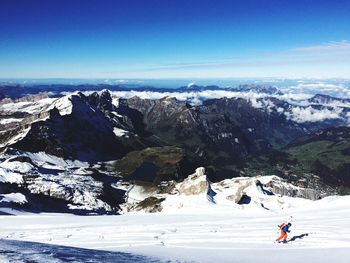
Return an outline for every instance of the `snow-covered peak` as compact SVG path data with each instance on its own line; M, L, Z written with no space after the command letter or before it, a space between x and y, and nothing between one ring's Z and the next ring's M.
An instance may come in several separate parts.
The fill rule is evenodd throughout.
M195 86L195 82L190 82L189 84L188 82L187 88L191 88L191 87Z
M73 107L71 99L73 95L67 95L63 97L58 99L50 106L49 110L54 109L52 108L57 108L61 116L62 115L68 115L72 113L72 109Z
M109 90L105 88L105 89L102 90L97 93L101 96L106 95L111 96L111 94Z

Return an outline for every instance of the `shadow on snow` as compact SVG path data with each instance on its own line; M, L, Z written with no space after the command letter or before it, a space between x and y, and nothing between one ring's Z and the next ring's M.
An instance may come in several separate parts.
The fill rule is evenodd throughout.
M118 263L141 262L147 263L156 262L161 262L160 260L148 257L126 253L90 249L78 248L63 246L32 242L0 239L0 259L6 259L10 262L42 263L56 262L54 263L73 262L77 263L82 262L96 263L99 262L113 263L118 262Z
M305 233L297 236L293 236L288 242L292 242L297 240L298 239L303 239L304 237L309 235L309 233Z

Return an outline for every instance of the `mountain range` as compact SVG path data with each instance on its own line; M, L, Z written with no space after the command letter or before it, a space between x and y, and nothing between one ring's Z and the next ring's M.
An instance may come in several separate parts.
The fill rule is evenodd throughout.
M22 194L27 202L0 202L1 206L12 206L39 211L67 211L77 213L118 213L125 200L126 187L120 187L121 182L149 188L161 189L165 182L182 182L199 167L204 167L209 181L216 182L240 176L276 175L299 187L316 189L322 196L337 193L348 193L350 185L350 130L348 126L350 115L350 100L319 94L297 100L275 88L266 86L242 85L234 89L193 86L170 90L141 89L137 92L126 90L111 91L107 90L89 91L89 87L73 86L63 91L82 90L83 92L54 93L40 93L27 96L15 95L26 91L21 88L1 89L4 98L0 103L0 152L0 188L3 195ZM231 96L216 98L208 98L200 95L222 92ZM152 98L152 93L165 94L160 98ZM33 93L47 89L40 86ZM135 95L146 93L150 98ZM120 96L121 91L131 94ZM186 92L185 98L181 97Z

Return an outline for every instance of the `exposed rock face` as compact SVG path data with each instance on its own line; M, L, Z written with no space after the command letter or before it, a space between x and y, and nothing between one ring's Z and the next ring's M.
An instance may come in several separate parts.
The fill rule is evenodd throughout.
M215 183L210 184L212 188L217 194L214 199L217 200L217 204L227 206L227 209L239 208L242 204L242 208L257 207L264 209L282 209L285 207L292 207L295 205L291 199L285 199L284 196L292 197L296 197L314 200L324 197L324 193L311 189L295 186L276 176L259 176L251 178L243 177L228 179ZM134 196L138 196L138 199L130 199L123 206L123 212L163 212L181 209L189 209L197 204L204 206L209 205L206 196L208 185L204 167L196 168L195 173L187 177L183 182L175 183L173 188L169 188L168 192L161 190L150 192L147 194L140 195L142 187L139 184L135 189L133 185L127 186L129 195ZM163 189L160 185L158 189Z
M269 190L275 194L282 196L298 197L312 200L316 200L322 198L320 197L324 197L321 192L316 191L315 189L305 188L295 187L291 185L285 183L285 181L279 180L273 180L275 181L271 181L265 185L268 190Z
M9 146L24 138L26 136L30 129L30 126L25 126L23 127L19 127L6 131L1 132L0 137L0 151L5 151L7 146Z
M87 102L88 100L89 104L103 112L110 112L114 110L114 107L112 103L112 100L110 92L108 90L104 90L100 92L95 92L90 95L87 98Z
M143 211L147 213L155 213L163 211L162 210L162 208L161 203L166 199L164 198L159 198L152 196L151 196L138 203L133 207L131 207L130 206L129 211Z
M235 193L226 197L227 200L233 201L238 204L245 194L245 190L249 187L254 183L253 181L249 181L235 180L233 183L234 184L235 184L237 189ZM229 185L233 182L227 181L226 180L219 183L221 187L226 188L232 187Z
M183 182L178 184L177 188L179 193L181 194L188 195L196 195L204 193L207 191L207 179L205 174L205 170L203 167L199 167L194 174L188 176L188 178ZM191 184L188 184L188 181L191 181Z

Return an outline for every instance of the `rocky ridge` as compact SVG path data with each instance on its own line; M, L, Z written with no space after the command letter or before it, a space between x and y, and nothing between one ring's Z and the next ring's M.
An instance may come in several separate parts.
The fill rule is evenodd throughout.
M282 209L289 207L293 207L295 198L303 198L313 200L320 199L328 194L325 192L319 192L314 189L295 186L276 176L257 176L255 177L239 177L230 179L226 179L215 183L211 183L211 187L217 194L214 198L215 205L221 206L225 206L229 209L248 209L251 207L271 210ZM207 201L208 179L204 167L196 168L196 173L190 175L184 180L178 183L172 181L160 184L157 188L125 183L117 183L118 187L123 188L126 192L126 203L121 205L123 213L136 213L175 212L181 210L204 208L214 204Z

